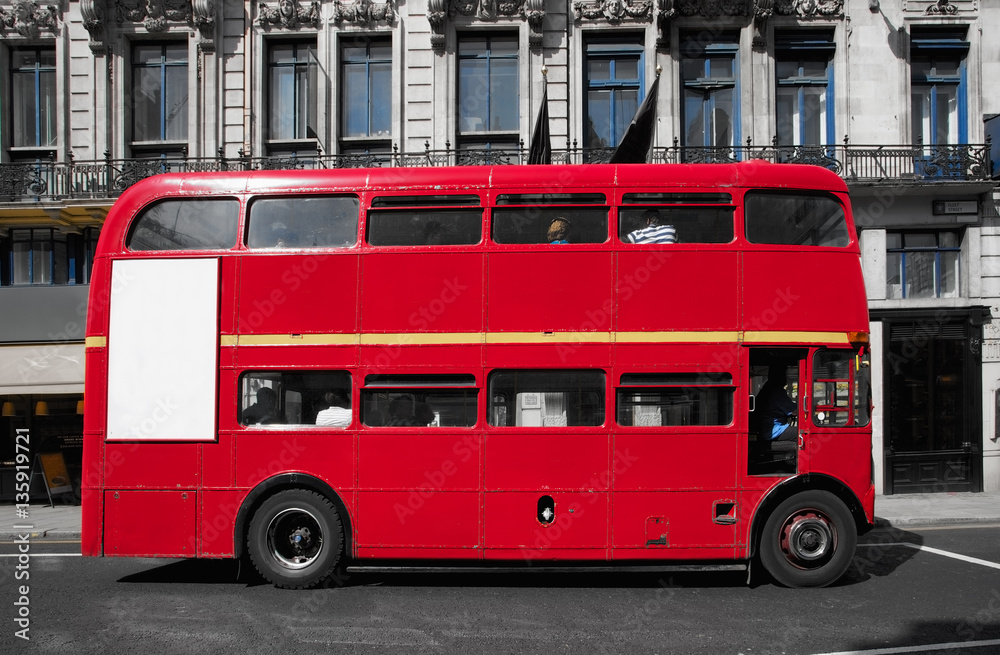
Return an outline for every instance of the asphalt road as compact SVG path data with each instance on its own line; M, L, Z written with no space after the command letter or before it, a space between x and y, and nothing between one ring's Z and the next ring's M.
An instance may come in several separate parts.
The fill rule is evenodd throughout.
M764 583L746 586L746 571L607 570L351 571L333 588L302 592L279 590L261 582L233 562L136 559L97 559L74 557L79 545L41 540L30 543L28 567L19 569L18 544L0 543L0 653L351 653L583 653L856 654L939 653L981 655L1000 654L1000 527L994 526L874 531L861 540L851 571L835 585L824 589L791 590ZM30 643L16 636L25 606Z

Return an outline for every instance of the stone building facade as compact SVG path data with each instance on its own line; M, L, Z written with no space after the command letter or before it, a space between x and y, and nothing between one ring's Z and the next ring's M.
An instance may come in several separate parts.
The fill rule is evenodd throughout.
M1000 6L986 0L358 0L215 2L206 0L0 0L0 403L0 498L9 497L14 430L30 426L39 452L61 450L71 470L79 469L86 299L92 253L104 216L117 195L135 181L160 172L265 168L522 164L545 90L553 163L605 162L656 76L660 75L652 161L721 162L752 158L823 165L843 176L852 190L863 249L874 346L875 458L879 491L1000 490L1000 326L1000 231L994 162L987 135L1000 111L1000 40ZM817 294L837 280L816 280Z

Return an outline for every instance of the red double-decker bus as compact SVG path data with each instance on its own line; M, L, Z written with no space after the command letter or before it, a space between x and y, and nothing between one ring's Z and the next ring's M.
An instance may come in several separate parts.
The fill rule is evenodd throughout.
M856 233L844 181L821 167L746 162L732 165L601 165L255 172L155 176L126 190L107 217L97 248L88 316L82 550L86 556L248 558L266 579L281 587L314 587L346 561L669 563L758 561L778 582L791 586L826 585L841 577L873 515L867 308Z

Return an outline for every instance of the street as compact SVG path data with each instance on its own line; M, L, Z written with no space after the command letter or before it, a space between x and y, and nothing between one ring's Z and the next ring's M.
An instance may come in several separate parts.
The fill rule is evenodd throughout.
M1000 650L1000 525L876 530L862 538L850 572L830 588L794 590L755 580L748 588L745 570L685 571L645 568L641 571L593 570L349 570L334 588L303 592L282 591L265 584L233 561L80 558L76 542L32 541L29 566L19 569L18 543L0 545L0 586L4 590L0 652L155 653L280 653L301 651L368 653L717 653L862 654L922 652L985 655ZM29 607L27 624L17 622L22 607Z

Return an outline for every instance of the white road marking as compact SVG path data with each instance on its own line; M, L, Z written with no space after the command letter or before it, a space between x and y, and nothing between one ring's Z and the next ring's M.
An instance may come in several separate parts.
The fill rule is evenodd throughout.
M946 551L918 544L906 542L895 542L891 543L858 544L859 547L879 547L902 546L924 551L983 566L996 569L1000 569L1000 563L993 562Z
M944 650L976 648L1000 645L1000 639L978 641L956 642L911 646L845 651L817 654L815 655L892 655Z
M0 557L19 557L26 554L32 558L43 557L81 557L82 553L23 553L19 554L0 554Z

